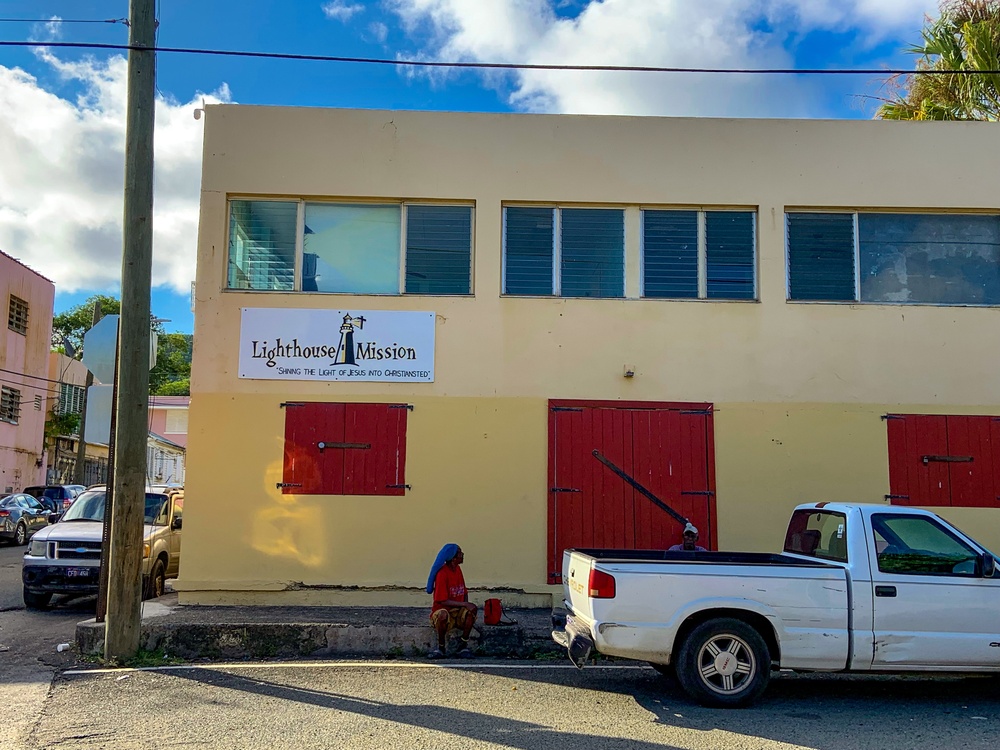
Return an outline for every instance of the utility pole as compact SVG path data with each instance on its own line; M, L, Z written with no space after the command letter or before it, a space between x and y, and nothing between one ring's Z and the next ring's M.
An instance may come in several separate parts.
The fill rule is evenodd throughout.
M85 486L89 484L86 480L86 450L85 431L87 415L87 405L89 390L93 385L94 377L88 368L85 384L84 396L82 402L80 417L79 434L74 471L74 480L76 484ZM95 300L93 310L92 327L100 321L102 314L100 300Z
M129 26L128 89L123 237L122 292L118 358L113 490L107 613L105 628L105 658L119 660L134 656L139 649L141 621L141 566L143 547L143 523L146 476L152 251L153 147L155 92L155 0L130 0Z

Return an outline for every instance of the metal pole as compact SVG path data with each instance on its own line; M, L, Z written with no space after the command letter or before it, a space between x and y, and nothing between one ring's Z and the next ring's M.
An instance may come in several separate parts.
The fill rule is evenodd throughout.
M82 403L79 430L79 437L76 454L76 464L74 468L74 482L79 485L87 485L85 468L86 460L86 447L85 434L89 388L93 386L94 376L88 369L85 385L84 395ZM95 299L93 312L92 327L100 321L102 314L100 301Z
M153 172L153 140L155 92L155 25L154 0L130 0L129 45L141 49L130 49L128 60L128 89L121 314L119 332L114 470L107 613L105 628L105 659L120 660L134 656L139 649L141 621L141 575L147 444L152 242Z

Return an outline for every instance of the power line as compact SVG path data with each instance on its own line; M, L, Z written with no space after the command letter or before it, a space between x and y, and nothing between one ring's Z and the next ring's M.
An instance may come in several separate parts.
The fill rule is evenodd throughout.
M39 19L13 18L0 18L0 23L15 23L19 22L28 23L44 23L48 24L52 23L67 24L96 24L100 23L113 24L120 23L128 25L128 18L108 19L63 19L59 18Z
M610 72L671 73L768 75L1000 75L1000 70L926 70L875 68L841 69L807 68L696 68L680 67L506 63L373 58L229 50L171 47L143 47L125 44L52 42L0 41L0 47L66 48L125 51L132 50L151 50L155 52L216 56L346 63L436 68Z

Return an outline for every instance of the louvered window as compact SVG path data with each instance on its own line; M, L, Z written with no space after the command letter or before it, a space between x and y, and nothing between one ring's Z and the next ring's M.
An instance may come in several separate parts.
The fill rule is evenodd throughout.
M65 383L60 383L60 388L57 412L60 414L79 414L82 410L85 390L82 386Z
M9 294L9 308L8 325L9 329L23 335L27 334L28 314L28 303L12 294Z
M3 386L0 389L0 421L7 422L13 424L18 424L21 410L21 390Z
M756 300L756 258L755 213L746 211L643 210L643 297L653 298L682 299L688 298Z
M471 255L472 209L468 206L441 206L412 204L406 206L406 225L405 290L408 294L465 295L471 292Z
M297 203L288 201L259 201L233 200L230 204L228 287L234 289L271 290L289 291L293 289L297 240Z
M787 213L788 268L789 299L817 301L843 301L856 299L855 275L855 239L853 214L835 213Z
M513 295L606 298L624 297L624 211L620 209L588 208L549 208L512 206L504 208L504 293Z
M911 304L967 305L1000 305L1000 216L994 215L859 212L847 213L789 212L787 216L789 300Z

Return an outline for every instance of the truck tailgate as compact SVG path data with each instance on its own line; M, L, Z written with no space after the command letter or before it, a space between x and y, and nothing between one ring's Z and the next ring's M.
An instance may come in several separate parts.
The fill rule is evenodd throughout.
M590 572L596 559L589 555L573 550L564 551L563 570L564 589L566 600L572 612L576 617L584 619L589 622L593 620L593 601L590 596L589 585Z

